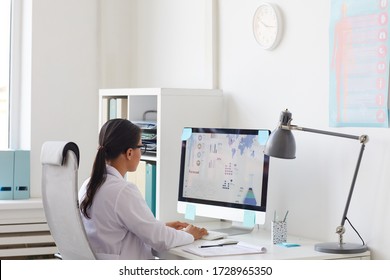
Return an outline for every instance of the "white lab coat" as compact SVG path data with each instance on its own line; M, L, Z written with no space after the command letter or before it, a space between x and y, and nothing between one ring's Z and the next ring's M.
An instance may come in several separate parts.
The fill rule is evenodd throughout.
M155 218L146 203L136 185L125 180L117 170L107 164L107 177L105 182L100 188L96 194L92 205L89 211L91 219L82 218L88 238L92 248L98 259L152 259L153 257L151 250L162 251L178 246L191 243L195 240L192 235L186 232L169 227ZM79 193L79 199L80 203L86 191L86 186L89 179L81 187Z

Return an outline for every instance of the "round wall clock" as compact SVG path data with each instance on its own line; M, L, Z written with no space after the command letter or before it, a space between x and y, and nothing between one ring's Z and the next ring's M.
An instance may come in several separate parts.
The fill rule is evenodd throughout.
M280 41L282 34L282 19L281 14L277 6L273 4L269 3L262 3L257 9L254 15L253 20L253 29L254 35L256 40L263 49L270 50L274 49Z

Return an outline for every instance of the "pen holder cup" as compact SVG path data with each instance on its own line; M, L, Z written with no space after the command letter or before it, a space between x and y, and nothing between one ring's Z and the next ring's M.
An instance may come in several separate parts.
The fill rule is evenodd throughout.
M272 225L271 230L272 240L273 244L279 244L285 242L287 242L287 222L283 221L272 221Z

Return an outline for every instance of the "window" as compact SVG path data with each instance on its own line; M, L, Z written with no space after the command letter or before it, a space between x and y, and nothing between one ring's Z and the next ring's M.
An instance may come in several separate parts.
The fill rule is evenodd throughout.
M31 65L32 5L32 1L16 0L0 0L0 149L30 149L31 133L30 112L31 114Z
M5 149L9 147L9 93L10 88L9 84L10 76L10 50L11 28L11 0L1 0L0 3L0 149Z

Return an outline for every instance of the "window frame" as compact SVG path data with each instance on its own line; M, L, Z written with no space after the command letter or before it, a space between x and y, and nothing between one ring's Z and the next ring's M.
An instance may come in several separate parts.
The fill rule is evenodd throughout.
M8 55L7 53L5 59L5 64L8 65L8 73L4 75L6 76L5 84L4 84L7 90L5 96L5 100L6 102L4 108L6 111L6 115L5 119L1 119L3 124L4 122L5 126L4 128L7 134L6 136L5 146L3 146L3 140L2 142L1 140L2 144L0 147L1 149L5 149L9 148L10 144L10 88L10 66L11 60L10 62L11 44L11 30L12 22L11 24L12 16L12 0L8 0L9 3L4 2L4 4L8 6L9 4L9 10L7 11L2 11L2 13L6 13L8 14L7 19L9 27L9 28L4 35L8 37L8 39L3 43L8 43L3 45L6 49L3 50L8 51ZM3 133L3 130L0 132Z
M9 88L10 92L9 101L9 148L14 149L30 149L31 145L31 123L30 119L31 113L31 48L32 42L31 38L32 30L32 1L15 0L11 0L11 34L10 57L10 79Z

